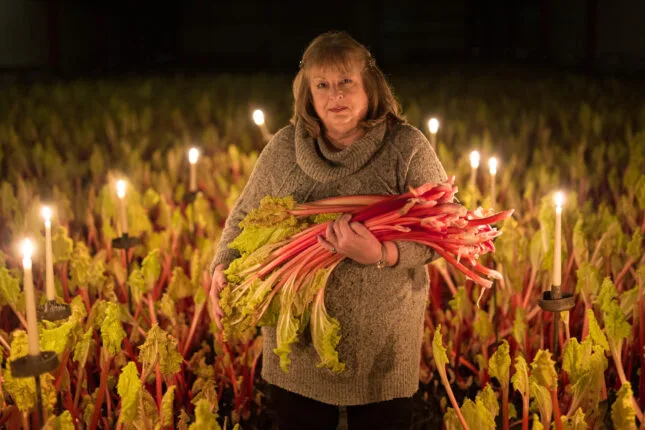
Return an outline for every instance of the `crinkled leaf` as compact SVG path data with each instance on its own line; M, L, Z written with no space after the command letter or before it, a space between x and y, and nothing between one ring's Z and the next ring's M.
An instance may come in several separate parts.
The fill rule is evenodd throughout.
M587 312L587 318L589 318L589 333L594 345L601 347L605 351L609 350L609 345L606 337L604 333L600 327L595 317L593 310L589 309Z
M145 282L146 290L149 291L151 290L159 277L161 272L161 265L159 253L160 253L159 249L154 249L148 253L148 254L143 260L141 266L141 271Z
M73 360L82 365L84 365L88 358L90 348L93 342L93 327L90 327L80 338L75 344L74 347Z
M519 391L522 396L525 397L529 395L529 382L528 367L526 361L523 356L517 355L515 358L515 372L512 376L511 381L515 390Z
M176 339L158 326L155 323L147 333L145 343L140 346L139 361L146 366L151 366L158 362L161 374L168 377L172 376L179 371L183 358L179 353Z
M589 262L583 262L576 271L577 276L576 293L582 294L586 301L590 302L595 299L595 298L598 293L601 282L601 278L599 270Z
M530 383L530 395L537 406L541 416L543 426L549 429L552 416L552 407L553 407L551 395L548 389L537 382L531 374L529 385Z
M174 266L172 276L167 292L172 300L177 300L192 296L194 293L194 285L186 275L182 267L180 266Z
M476 335L481 339L479 340L485 341L493 335L494 329L486 311L479 309L474 323L474 328Z
M640 229L634 230L634 232L630 241L628 242L626 250L627 255L635 261L637 261L640 259L643 252L643 237L641 233Z
M345 368L345 364L340 362L336 349L341 338L340 331L340 324L337 319L329 316L324 304L324 290L320 290L313 301L310 322L312 341L321 361L316 367L325 367L335 373L339 373L343 372ZM279 331L282 327L286 331L286 336L293 336L294 340L297 335L298 327L296 322L287 326L281 327L280 315L277 328Z
M557 387L558 377L555 368L555 363L551 357L551 352L547 350L538 350L531 365L531 376L535 378L537 383L549 389L556 389Z
M0 307L7 305L16 303L20 292L20 283L19 279L11 275L10 271L5 267L0 267Z
M202 399L197 402L195 409L195 422L190 425L189 430L222 430L217 420L218 414L210 412L212 408L208 400Z
M40 336L40 348L44 351L55 351L58 355L62 354L68 344L73 330L78 327L78 323L75 321L69 321L59 325L52 323L46 324L46 328L42 328L39 332Z
M144 294L148 292L142 271L138 269L133 269L130 273L128 280L128 285L132 298L135 303L139 303L141 300Z
M630 382L625 382L617 392L617 397L611 408L611 417L615 430L636 430L636 421L635 417L636 415L633 404L633 394Z
M595 303L599 305L601 310L604 312L608 309L610 305L618 296L618 294L614 284L610 277L605 277L601 286L597 297Z
M74 242L68 235L68 231L66 227L58 224L54 229L52 237L52 246L53 264L70 260L73 254Z
M500 408L496 393L488 382L485 387L477 394L476 399L477 401L481 400L487 410L492 414L493 418L497 416L499 413Z
M509 372L511 364L509 349L509 343L504 339L503 342L492 355L489 360L489 365L488 369L490 376L496 378L504 389L508 389L509 379Z
M584 226L584 220L581 215L577 220L573 232L573 251L574 257L579 268L583 263L588 262L589 256L588 243L585 235Z
M457 294L449 301L449 305L451 309L455 312L456 323L464 319L471 319L472 309L472 305L468 297L465 287L461 286L457 290Z
M160 427L167 427L173 425L174 411L173 404L174 402L176 385L171 385L164 394L162 398L161 407L160 423L159 424Z
M471 430L493 430L496 428L494 418L490 410L488 410L481 398L477 397L475 402L467 398L461 407L461 414Z
M433 339L432 346L433 357L434 357L436 367L440 373L445 374L445 366L449 361L446 352L446 350L442 343L441 324L437 325Z
M515 311L515 315L513 324L512 329L512 333L513 337L518 344L521 349L524 349L526 338L527 325L526 318L526 314L524 309L518 306Z
M124 423L133 423L136 418L140 400L142 387L139 374L135 362L128 362L125 367L122 368L117 385L117 389L118 393L121 398L121 412L119 418L119 422Z
M605 326L605 330L610 343L618 345L625 339L629 337L631 333L631 326L627 320L620 307L616 301L611 301L603 314L603 318Z
M49 418L47 425L43 428L46 430L75 430L75 428L72 417L70 412L66 410L58 416L54 416Z
M121 349L121 344L126 334L122 327L119 315L120 312L117 303L106 302L104 313L105 317L101 325L101 336L103 345L107 350L110 355L116 355Z

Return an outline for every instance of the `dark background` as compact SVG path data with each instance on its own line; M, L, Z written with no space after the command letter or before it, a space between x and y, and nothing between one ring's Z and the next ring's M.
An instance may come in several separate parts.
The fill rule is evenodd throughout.
M154 2L130 1L0 0L0 82L129 74L146 74L176 72L261 72L294 74L304 48L317 35L329 29L345 29L370 49L385 71L412 70L448 64L464 66L489 64L563 69L588 74L639 77L645 75L645 0L549 0L485 1L465 0L443 1L376 0L371 2L331 1L184 1Z

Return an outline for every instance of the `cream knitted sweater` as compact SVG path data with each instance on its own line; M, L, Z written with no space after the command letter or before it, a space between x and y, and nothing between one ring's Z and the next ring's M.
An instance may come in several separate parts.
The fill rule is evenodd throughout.
M320 361L307 330L292 347L290 373L284 373L279 366L279 357L272 352L276 345L276 332L274 327L261 327L264 340L262 376L267 382L315 400L336 405L358 405L411 396L418 390L423 321L429 284L425 265L433 259L433 252L427 247L409 242L397 242L399 260L396 266L382 269L363 265L348 259L339 264L330 277L325 291L325 305L329 314L340 321L341 338L338 348L340 361L346 364L345 371L338 375L315 365ZM240 232L238 225L248 212L258 206L262 197L269 195L280 197L291 195L300 203L341 195L374 194L399 194L426 183L446 180L446 173L425 136L415 127L403 124L387 127L384 123L372 128L359 140L340 152L330 152L321 140L308 137L302 125L281 128L262 151L247 184L227 219L211 269L221 263L228 264L239 255L227 246Z

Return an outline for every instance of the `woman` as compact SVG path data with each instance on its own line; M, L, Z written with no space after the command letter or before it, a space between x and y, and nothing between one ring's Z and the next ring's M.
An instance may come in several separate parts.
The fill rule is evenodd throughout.
M333 271L326 288L325 305L330 315L339 319L342 337L338 346L339 358L347 367L339 375L315 366L319 359L310 339L304 336L292 346L290 373L282 372L276 353L276 333L274 327L261 327L264 340L262 376L270 385L269 400L280 429L335 429L339 418L338 404L347 406L349 429L408 429L412 418L412 396L418 390L420 354L428 281L424 265L432 260L433 252L425 246L408 242L379 242L365 226L342 215L317 240L331 252L344 255L346 259ZM227 245L240 233L238 224L266 195L295 197L296 201L304 202L342 195L371 194L399 194L426 183L446 180L446 174L425 136L416 128L406 123L386 79L367 49L344 32L330 32L318 36L306 49L293 84L294 114L290 125L280 130L262 151L248 182L227 220L212 266L214 291L219 291L226 282L222 271L239 255Z

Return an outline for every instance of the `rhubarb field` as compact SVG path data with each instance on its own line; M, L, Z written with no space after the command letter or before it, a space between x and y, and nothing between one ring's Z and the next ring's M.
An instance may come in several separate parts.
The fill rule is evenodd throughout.
M256 323L266 323L274 308L262 314L235 307L235 301L248 291L242 279L215 301L209 268L224 222L246 182L265 141L263 132L252 121L253 109L263 108L270 133L286 125L291 115L290 79L286 77L224 75L73 82L7 87L0 90L0 427L34 427L39 420L35 380L14 375L14 361L30 353L25 270L20 244L28 237L33 242L33 281L37 308L47 303L46 237L42 206L50 207L55 300L70 306L71 315L59 320L38 320L37 335L41 351L54 351L60 364L40 376L44 417L49 428L179 428L272 429L272 411L266 406L265 382L260 378L262 342ZM453 182L437 186L466 209L429 192L423 199L454 205L455 224L462 228L484 222L481 253L475 265L466 256L464 235L447 238L438 252L443 257L427 266L430 282L414 416L414 429L554 428L559 429L644 428L645 380L645 83L575 77L503 76L493 73L449 72L391 79L408 120L431 138L426 121L432 116L439 118L436 152ZM561 256L561 289L571 306L560 313L544 310L543 293L552 289L555 253ZM409 240L427 240L400 227L376 223L383 239L408 234ZM324 344L320 357L332 371L343 371L339 358ZM361 214L362 207L336 202L325 212ZM197 191L191 194L189 148L201 151L194 165ZM324 294L311 295L311 314L324 315ZM123 250L120 242L125 218L129 238L140 239ZM307 215L321 207L292 204L293 214ZM480 153L480 167L473 169L469 156L474 149ZM416 214L433 215L411 204L406 223ZM558 217L554 197L559 190L564 196ZM489 158L498 159L496 175L489 173ZM561 226L561 253L556 249L557 226ZM324 262L323 252L320 261L330 271L338 261ZM126 190L118 196L118 180L125 180ZM262 277L273 267L263 259Z

